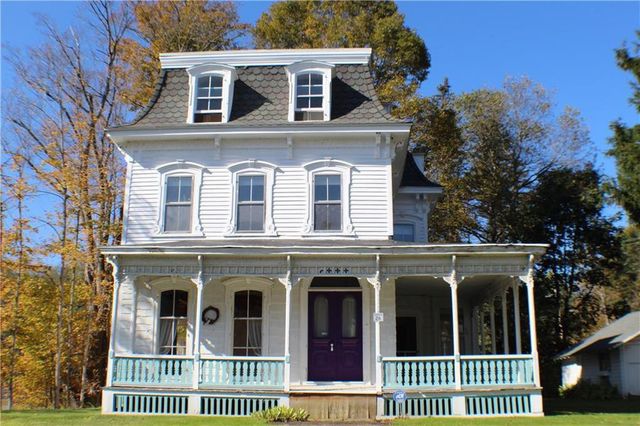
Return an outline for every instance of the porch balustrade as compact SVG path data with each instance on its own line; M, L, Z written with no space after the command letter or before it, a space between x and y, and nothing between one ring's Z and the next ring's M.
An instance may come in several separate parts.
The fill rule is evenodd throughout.
M468 386L514 385L534 385L533 359L532 355L472 355L470 356L461 356L461 364L462 386Z
M203 387L211 387L242 386L256 388L262 388L279 389L284 387L284 357L208 357L201 360L200 379L200 385Z
M383 386L387 388L422 388L455 386L454 373L454 366L455 358L452 356L439 356L437 357L393 357L383 358Z
M200 368L199 387L207 388L230 387L240 386L261 389L282 389L284 385L284 357L233 357L203 357L200 361ZM124 385L131 386L158 387L191 387L193 382L194 356L128 355L114 357L112 382L114 386Z

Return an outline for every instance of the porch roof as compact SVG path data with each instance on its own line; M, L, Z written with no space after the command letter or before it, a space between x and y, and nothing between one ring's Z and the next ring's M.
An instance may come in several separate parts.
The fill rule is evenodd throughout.
M184 240L168 242L160 242L152 244L128 244L113 246L104 246L100 248L101 252L106 255L142 255L147 254L200 255L330 255L340 254L361 255L397 255L406 256L478 254L483 255L503 255L532 254L537 257L543 255L549 245L536 243L490 244L431 244L411 243L389 240L374 241L370 240L320 239L309 240L273 239L244 239L240 240Z

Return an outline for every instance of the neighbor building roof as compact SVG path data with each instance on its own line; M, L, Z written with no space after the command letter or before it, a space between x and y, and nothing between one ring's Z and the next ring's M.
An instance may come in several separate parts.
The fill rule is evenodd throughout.
M555 359L565 359L583 351L596 351L612 349L627 342L640 335L640 311L636 311L628 314L601 329L585 339L575 346L557 355Z

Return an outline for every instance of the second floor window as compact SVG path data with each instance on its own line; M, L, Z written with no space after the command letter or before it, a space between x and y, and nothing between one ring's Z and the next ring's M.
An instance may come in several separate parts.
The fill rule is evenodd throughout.
M314 231L340 231L342 226L341 176L339 175L316 175L314 179Z
M190 176L171 176L166 179L165 213L164 220L164 232L191 232L192 210L192 184L193 178Z
M239 176L238 181L237 229L239 231L253 231L260 232L264 231L265 204L264 175L252 175L250 176Z
M323 109L323 75L316 73L306 73L296 76L296 83L295 116L295 121L302 121L323 120L324 116Z
M394 224L394 234L393 239L397 241L410 242L415 242L414 227L412 224Z
M196 100L196 104L194 118L194 122L218 122L222 121L222 104L223 98L222 94L223 88L223 80L222 76L216 75L205 75L197 79Z

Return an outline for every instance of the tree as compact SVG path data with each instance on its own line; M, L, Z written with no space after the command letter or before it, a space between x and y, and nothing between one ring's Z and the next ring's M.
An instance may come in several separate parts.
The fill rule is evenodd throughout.
M328 48L351 47L371 47L374 80L379 96L383 102L391 102L406 98L405 89L410 88L409 93L413 94L421 82L426 79L430 65L430 57L424 42L416 32L405 25L403 15L399 12L395 3L388 1L370 1L346 2L306 0L302 1L287 1L274 3L267 12L263 13L256 23L254 31L254 41L257 48Z
M178 0L176 1L163 1L133 2L128 4L135 18L134 37L128 37L125 41L125 50L126 71L130 84L121 94L124 100L135 109L143 108L152 96L160 68L159 53L176 52L225 50L238 48L238 41L249 31L249 25L240 23L235 3L223 1L198 1Z

